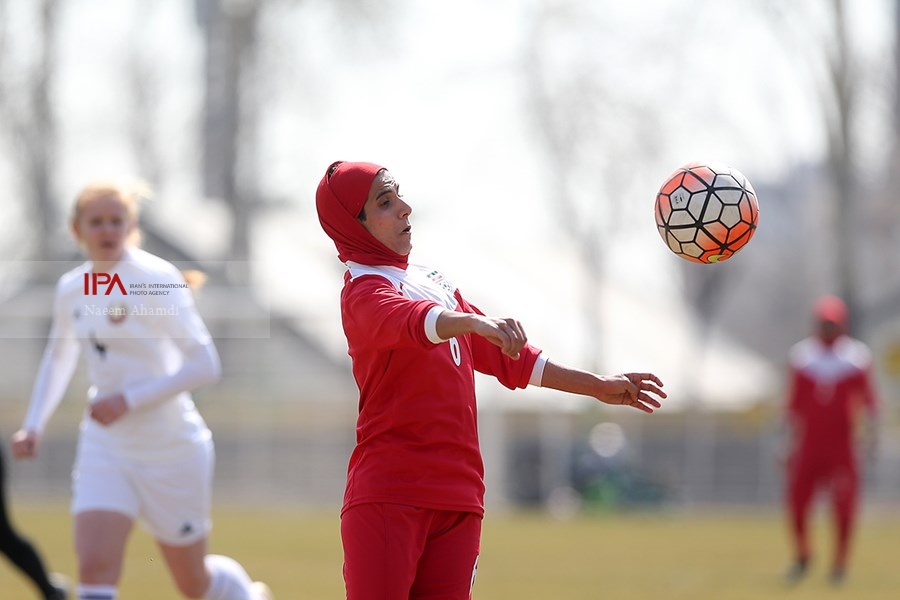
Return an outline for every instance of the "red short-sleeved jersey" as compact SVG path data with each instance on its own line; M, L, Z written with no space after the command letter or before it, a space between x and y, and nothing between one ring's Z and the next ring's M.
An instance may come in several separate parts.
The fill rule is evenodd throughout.
M352 263L341 296L342 320L360 396L356 446L350 459L343 509L365 502L398 503L444 510L484 512L484 469L478 441L474 370L491 375L509 388L524 388L528 383L540 351L527 345L517 361L506 357L498 347L479 336L469 335L441 342L436 336L433 325L441 309L478 313L438 271L410 264L406 269L391 267L370 267Z
M871 379L871 353L863 343L843 335L830 346L813 337L801 341L792 348L789 361L790 385L788 408L790 418L798 437L795 449L800 455L841 458L854 457L854 441L855 419L861 409L874 413L876 409L876 395Z

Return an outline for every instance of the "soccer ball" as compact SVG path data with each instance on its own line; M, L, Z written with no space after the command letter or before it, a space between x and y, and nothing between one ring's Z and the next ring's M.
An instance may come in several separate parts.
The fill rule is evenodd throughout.
M694 162L679 168L664 181L656 197L655 216L658 232L669 249L681 258L698 263L717 263L728 259L747 244L755 232L758 221L758 204L756 195L748 179L735 168L720 163Z

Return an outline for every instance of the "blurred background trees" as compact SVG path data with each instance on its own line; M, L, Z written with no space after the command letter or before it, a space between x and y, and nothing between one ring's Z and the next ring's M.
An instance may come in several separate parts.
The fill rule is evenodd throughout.
M660 365L676 380L674 408L701 398L706 407L728 406L738 396L742 411L773 410L781 393L778 374L789 345L809 332L809 303L822 292L840 292L852 307L855 333L874 344L886 392L896 395L900 376L887 359L900 353L900 206L895 195L900 183L900 4L894 0L766 2L657 1L639 6L568 0L429 6L404 0L214 0L99 3L91 0L0 1L0 247L7 263L0 271L0 299L30 307L29 317L7 311L4 355L22 355L6 366L19 381L9 403L26 397L46 322L49 288L58 272L40 275L36 266L77 256L65 223L74 191L95 175L142 176L158 190L143 223L160 254L223 276L221 294L207 293L208 313L235 315L236 298L252 296L258 312L270 315L272 339L224 341L231 371L244 373L220 394L255 399L260 369L265 375L265 396L274 401L305 402L346 376L346 356L336 312L340 267L317 223L311 200L322 169L334 159L382 160L414 194L417 251L425 262L437 261L484 308L520 315L533 338L567 360L600 370ZM652 199L664 177L681 164L705 157L733 163L751 179L761 203L760 227L752 244L724 265L704 267L681 262L667 252L652 226ZM300 363L315 363L318 384L284 374ZM28 319L35 323L28 334L8 333ZM34 349L21 353L22 336L32 338ZM707 444L687 453L709 456Z

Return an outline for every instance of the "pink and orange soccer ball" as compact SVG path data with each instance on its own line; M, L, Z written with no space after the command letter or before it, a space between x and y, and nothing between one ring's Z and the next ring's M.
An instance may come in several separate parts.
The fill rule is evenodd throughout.
M655 216L658 232L669 249L678 256L689 261L706 264L725 261L745 246L753 236L757 227L759 212L757 197L748 179L736 169L725 164L710 162L694 162L679 168L664 181L656 197Z

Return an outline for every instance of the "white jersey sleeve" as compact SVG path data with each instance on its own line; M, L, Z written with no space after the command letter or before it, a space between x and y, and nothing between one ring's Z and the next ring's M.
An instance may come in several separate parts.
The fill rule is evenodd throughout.
M187 288L173 288L167 300L177 308L174 314L158 321L161 335L170 338L182 353L182 366L173 373L126 386L123 392L126 402L131 409L147 406L167 399L182 392L188 391L217 382L221 376L221 363L213 341L204 323L196 310L191 290ZM179 281L183 283L183 278L179 275Z
M542 352L538 357L533 367L532 373L529 380L529 385L537 387L542 387L543 373L549 358Z
M67 309L62 297L63 279L60 279L56 287L52 325L47 344L40 364L23 429L29 431L42 432L61 400L77 365L80 352L80 345L74 334L72 323L72 316Z

